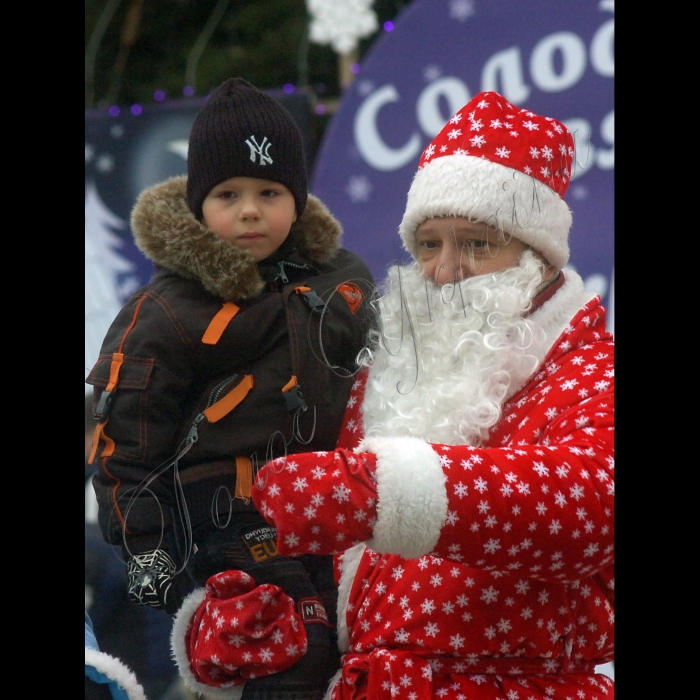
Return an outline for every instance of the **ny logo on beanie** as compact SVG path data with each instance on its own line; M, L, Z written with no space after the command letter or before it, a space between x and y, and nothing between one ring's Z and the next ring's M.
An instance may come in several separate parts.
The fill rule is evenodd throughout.
M268 152L271 145L266 136L264 137L262 143L258 144L253 134L245 142L248 146L250 150L250 161L255 162L257 156L259 156L259 165L272 164L273 161Z
M241 78L231 78L215 89L196 117L190 133L187 162L187 195L189 208L198 220L202 221L202 203L213 187L232 177L244 177L261 178L278 182L286 186L294 196L297 215L301 217L306 205L308 189L303 136L290 112L277 100Z

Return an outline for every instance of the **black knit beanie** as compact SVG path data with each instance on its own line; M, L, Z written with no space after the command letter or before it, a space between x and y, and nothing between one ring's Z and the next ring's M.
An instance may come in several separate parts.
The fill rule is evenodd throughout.
M242 78L233 78L226 81L215 90L196 117L190 134L187 162L187 192L189 207L198 220L202 221L202 204L210 190L219 183L232 177L250 177L280 182L290 190L295 200L297 215L301 216L307 201L307 176L302 135L291 115L278 101L258 89Z

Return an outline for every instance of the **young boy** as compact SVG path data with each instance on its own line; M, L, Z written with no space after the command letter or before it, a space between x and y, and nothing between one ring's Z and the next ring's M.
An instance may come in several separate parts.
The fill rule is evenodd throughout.
M259 514L250 499L254 467L280 455L334 448L356 369L355 360L370 324L371 272L357 256L338 247L342 228L319 200L308 193L302 137L291 116L277 101L238 77L221 84L198 114L190 134L187 178L176 177L148 189L139 196L131 217L136 245L155 265L154 279L129 299L107 332L99 359L86 381L95 387L96 430L91 461L97 459L99 468L94 480L102 532L108 542L122 547L129 576L129 596L134 602L176 612L187 594L221 572L236 570L253 587L271 586L292 597L309 651L292 669L246 682L243 698L312 700L321 696L338 664L334 637L335 589L330 558L284 559L276 549L276 533ZM236 684L282 668L263 659L254 671L236 677Z

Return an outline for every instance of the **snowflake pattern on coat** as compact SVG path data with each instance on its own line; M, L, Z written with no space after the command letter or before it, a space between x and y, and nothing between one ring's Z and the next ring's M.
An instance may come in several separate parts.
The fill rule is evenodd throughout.
M415 558L373 551L369 545L377 518L376 455L352 452L362 440L363 376L357 379L350 398L337 451L294 455L294 462L272 464L264 488L253 497L264 516L277 527L282 554L337 553L342 587L347 587L347 637L342 676L333 689L333 700L369 698L492 698L502 700L594 700L613 697L613 681L592 669L614 658L614 344L605 329L605 311L597 297L580 310L546 357L539 371L506 405L486 447L432 445L446 479L447 509L435 550Z

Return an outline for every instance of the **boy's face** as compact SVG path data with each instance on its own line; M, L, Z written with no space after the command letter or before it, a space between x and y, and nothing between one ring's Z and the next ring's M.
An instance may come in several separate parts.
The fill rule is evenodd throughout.
M232 177L218 184L209 192L202 205L204 223L220 238L249 251L256 262L263 260L275 252L288 236L291 226L297 218L294 197L287 187L278 182L246 177Z

